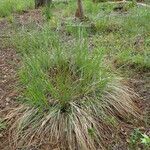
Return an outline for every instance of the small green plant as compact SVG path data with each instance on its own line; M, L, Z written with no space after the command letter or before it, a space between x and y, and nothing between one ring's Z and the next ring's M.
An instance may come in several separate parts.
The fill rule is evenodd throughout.
M11 15L7 17L8 22L11 23L15 22L15 19L13 15Z
M131 149L139 148L137 147L142 144L146 150L150 147L150 137L144 133L144 135L139 129L135 129L131 135L130 140L130 145Z
M142 134L141 141L141 143L148 147L150 147L150 136L146 135L147 134Z
M0 131L1 131L6 128L6 126L3 120L3 119L0 118Z
M53 15L51 9L52 9L52 5L50 4L46 6L45 6L43 10L43 14L47 21L51 19Z
M130 141L132 145L135 145L141 137L141 133L139 129L135 129L131 135Z

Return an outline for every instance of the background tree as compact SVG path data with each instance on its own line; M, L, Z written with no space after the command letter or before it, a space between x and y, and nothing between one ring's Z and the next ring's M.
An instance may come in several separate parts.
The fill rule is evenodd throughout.
M52 1L53 0L35 0L35 8L37 8L41 6L49 5Z
M80 20L84 19L84 15L83 8L82 0L77 0L77 9L75 15L75 17L79 18Z

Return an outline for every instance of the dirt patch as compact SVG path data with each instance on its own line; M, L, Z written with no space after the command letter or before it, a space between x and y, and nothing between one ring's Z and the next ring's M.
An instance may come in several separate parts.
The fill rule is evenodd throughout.
M0 76L1 76L0 81L0 108L1 110L7 107L8 105L8 108L10 104L13 103L14 96L16 96L16 92L17 94L15 87L17 79L16 69L16 65L17 65L19 61L16 54L14 50L10 48L5 48L7 49L0 49L1 56L0 57L0 67L1 71Z
M150 125L150 72L139 72L139 73L134 75L132 80L130 80L131 85L132 85L137 93L141 96L141 100L137 103L139 103L139 107L140 107L145 116L147 121L146 120L146 124Z
M23 26L27 27L31 25L32 24L39 26L41 26L43 24L44 20L42 16L42 11L39 9L35 9L37 10L32 10L28 12L26 12L20 15L21 14L15 14L14 16L16 21L18 25L23 27Z
M4 20L0 21L0 119L4 118L7 112L6 110L12 107L17 104L16 103L15 100L18 95L17 88L16 90L17 82L17 75L16 70L19 62L19 58L16 53L15 50L6 44L9 38L10 30L11 32L11 27L10 23L8 23L6 19L2 19ZM6 131L0 131L0 149L3 150L5 149L6 145L8 145L8 132Z
M0 36L0 119L4 118L7 113L7 110L13 107L18 104L15 101L15 100L18 95L17 88L17 75L16 71L19 64L19 56L17 55L15 50L8 45L7 45L9 37L7 37L7 34L10 34L10 24L4 19L0 24L1 31L0 34L1 38ZM0 131L0 149L3 150L6 148L6 150L8 150L8 131L6 130L2 130L4 131Z
M4 109L6 110L12 107L14 107L14 105L17 105L15 101L15 100L18 95L17 88L16 90L17 82L17 76L16 69L18 65L19 60L17 54L16 54L14 49L10 48L0 48L0 54L1 52L0 59L0 71L1 69L0 76L0 112L0 118L2 118L6 115L7 111L3 111ZM6 145L8 145L8 133L5 131L1 132L0 133L0 149L3 150Z

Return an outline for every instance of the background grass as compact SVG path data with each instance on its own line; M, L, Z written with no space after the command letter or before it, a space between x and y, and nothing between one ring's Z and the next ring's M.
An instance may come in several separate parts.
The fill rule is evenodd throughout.
M93 41L92 43L97 47L104 47L108 53L107 53L109 57L119 65L131 66L138 69L149 69L150 65L150 59L149 61L150 53L149 51L150 47L149 43L150 39L150 25L149 27L150 13L149 8L141 7L137 7L133 2L119 5L115 4L98 3L94 4L90 1L86 1L84 4L84 8L86 16L88 16L89 20L87 23L83 23L82 26L80 24L70 23L69 19L66 27L67 31L74 36L77 36L78 30L80 29L84 30L84 34L86 38ZM114 11L114 7L115 8L119 6L123 7L121 11ZM69 10L69 5L68 8Z
M34 0L1 0L0 3L0 17L5 17L10 15L15 12L20 12L30 9L34 7Z

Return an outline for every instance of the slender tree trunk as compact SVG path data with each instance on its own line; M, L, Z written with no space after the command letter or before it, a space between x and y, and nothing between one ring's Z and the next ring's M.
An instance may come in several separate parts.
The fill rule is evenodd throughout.
M51 4L52 0L35 0L35 6L36 10L38 7L47 5Z
M77 9L75 15L75 17L79 18L80 20L84 19L84 14L83 9L82 0L77 0Z

